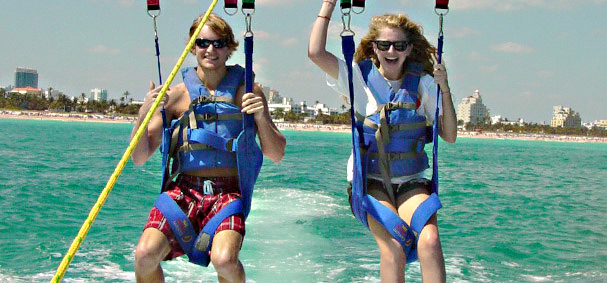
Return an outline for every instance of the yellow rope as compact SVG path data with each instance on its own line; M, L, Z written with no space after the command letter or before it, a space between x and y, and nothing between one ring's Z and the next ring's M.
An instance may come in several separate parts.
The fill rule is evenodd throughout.
M154 113L162 100L171 83L194 44L195 40L200 32L218 1L219 0L213 0L200 23L192 36L177 63L174 67L156 99L130 143L114 171L89 214L72 243L67 253L62 260L55 274L50 282L60 282L80 245L84 239L96 217L99 211L103 205L124 167L131 155L135 147L138 143Z

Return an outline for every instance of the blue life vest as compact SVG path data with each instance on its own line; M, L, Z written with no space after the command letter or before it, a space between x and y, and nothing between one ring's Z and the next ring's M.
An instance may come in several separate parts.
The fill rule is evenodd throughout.
M370 163L367 174L378 175L382 174L382 163L379 159L383 156L381 147L387 160L386 173L391 177L397 177L415 174L429 168L428 158L424 148L424 144L432 142L431 128L426 124L426 117L416 112L419 99L418 89L422 68L421 64L410 64L399 90L393 90L383 77L372 61L366 60L359 63L364 80L376 99L379 110L363 119L363 128L365 144L369 146L368 150L370 159Z
M224 219L235 214L242 213L246 219L250 210L253 189L264 159L256 140L255 125L250 117L245 117L240 108L234 104L235 95L244 78L244 69L238 65L228 66L228 72L216 89L212 96L198 77L195 69L191 67L182 70L183 81L189 93L191 102L188 110L178 119L172 121L170 126L165 124L161 146L163 167L162 174L162 186L164 190L178 174L192 171L216 168L233 168L238 170L239 184L241 192L241 200L230 203L229 208L225 207L204 227L194 242L186 241L180 244L192 262L205 266L210 262L208 256L216 226ZM167 219L178 239L193 239L196 235L181 226L192 226L185 215L167 194L162 194L155 205Z

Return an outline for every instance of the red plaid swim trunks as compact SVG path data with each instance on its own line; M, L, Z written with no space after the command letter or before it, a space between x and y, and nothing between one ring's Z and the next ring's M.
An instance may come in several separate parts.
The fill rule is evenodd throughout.
M169 189L165 191L181 208L185 212L195 229L198 234L202 228L220 209L228 204L232 201L241 197L238 182L238 177L201 177L185 175L179 175L174 183L169 185ZM148 228L157 228L168 238L171 250L164 260L169 260L184 254L184 252L166 220L160 211L154 206L150 212L147 222L144 227L144 230ZM225 230L233 230L239 232L244 238L245 232L245 223L243 214L236 214L223 220L216 230L216 233Z

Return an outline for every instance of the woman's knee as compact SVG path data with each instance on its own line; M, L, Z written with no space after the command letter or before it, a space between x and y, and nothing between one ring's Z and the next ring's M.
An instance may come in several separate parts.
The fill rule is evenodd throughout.
M388 246L380 247L380 258L383 263L397 266L406 264L406 258L404 252L402 248L399 244L393 244Z
M438 229L435 225L426 225L420 234L417 245L418 245L418 253L423 254L430 254L435 252L440 251L441 247L439 234Z

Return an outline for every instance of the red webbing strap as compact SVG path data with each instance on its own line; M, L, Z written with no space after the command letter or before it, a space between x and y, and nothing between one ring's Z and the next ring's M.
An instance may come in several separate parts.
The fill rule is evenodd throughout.
M435 10L436 9L448 9L448 4L449 0L436 0Z
M160 10L159 1L160 0L147 0L147 10L150 11L156 10Z
M238 6L237 1L239 0L225 0L224 9L231 8L238 8Z

